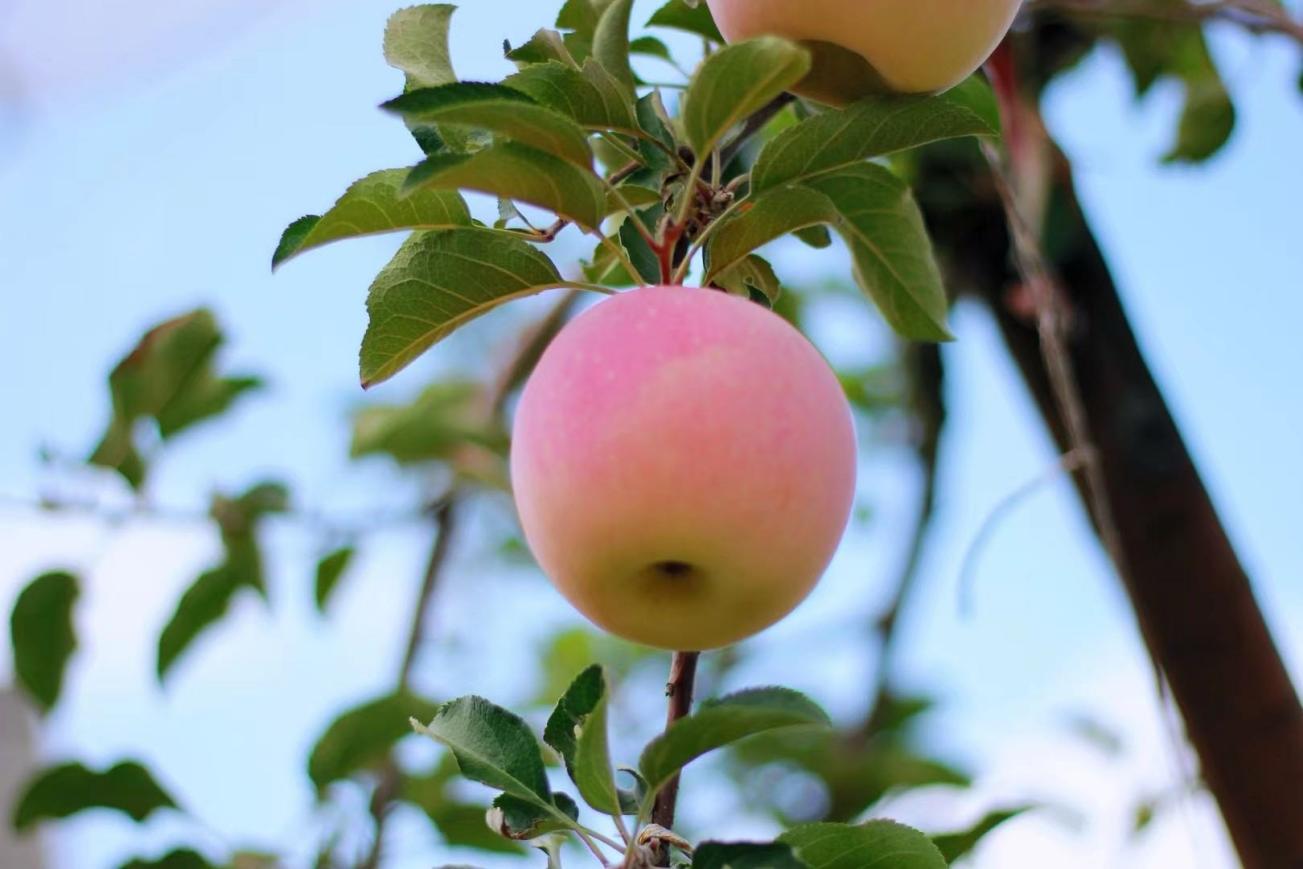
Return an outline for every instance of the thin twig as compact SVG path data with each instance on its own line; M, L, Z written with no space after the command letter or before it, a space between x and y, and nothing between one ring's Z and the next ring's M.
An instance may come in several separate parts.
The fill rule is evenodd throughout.
M668 680L666 685L667 707L666 730L672 727L676 722L689 714L692 706L696 671L700 652L676 652L673 656ZM656 795L651 816L651 823L673 830L680 780L680 776L676 773ZM662 849L660 864L668 865L668 849Z
M1138 18L1162 21L1200 23L1217 20L1227 21L1254 33L1274 33L1287 36L1303 45L1303 23L1291 16L1285 8L1256 0L1215 0L1177 4L1147 0L1030 0L1026 7L1031 11L1053 10L1072 15L1096 18Z

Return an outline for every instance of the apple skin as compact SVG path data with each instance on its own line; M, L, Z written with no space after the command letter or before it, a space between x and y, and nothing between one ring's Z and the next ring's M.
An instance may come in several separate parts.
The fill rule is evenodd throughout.
M795 89L800 94L834 105L841 105L876 91L926 93L943 91L961 82L984 62L1011 26L1021 0L706 0L721 33L732 43L762 35L775 35L805 43L814 51L811 75Z
M683 651L717 648L749 637L784 617L809 594L826 567L844 532L852 504L856 470L856 442L851 413L840 383L818 351L792 325L758 304L715 290L659 286L622 292L590 308L565 327L546 349L523 391L515 416L511 454L511 480L522 527L534 557L561 593L587 618L611 633L644 645Z

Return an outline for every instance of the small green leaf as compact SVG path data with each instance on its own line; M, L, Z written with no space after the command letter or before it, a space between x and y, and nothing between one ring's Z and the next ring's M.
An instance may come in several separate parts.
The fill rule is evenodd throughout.
M771 264L766 260L754 254L749 254L725 271L714 276L714 283L734 294L747 298L751 298L758 294L770 308L774 307L782 293L781 284Z
M146 768L139 763L127 761L119 763L104 772L91 771L79 763L69 763L45 769L28 782L17 802L12 819L13 829L21 831L40 821L65 818L85 810L101 808L117 811L140 823L157 810L176 807L174 800L160 787Z
M1214 70L1213 74L1187 82L1185 103L1178 126L1176 141L1162 159L1164 163L1199 163L1207 160L1221 150L1232 134L1236 120L1236 111L1229 93L1220 77Z
M454 191L430 189L402 193L403 182L410 169L389 169L370 174L351 185L330 210L320 216L309 215L296 221L287 228L273 257L272 268L303 252L337 240L402 230L427 230L471 225L471 216L463 199Z
M583 168L591 167L592 155L585 131L567 116L539 104L522 91L499 84L460 82L436 87L413 90L383 104L382 108L403 116L409 123L476 128L539 149Z
M547 833L573 829L578 817L578 807L568 795L557 791L552 796L552 806L544 806L535 801L525 801L507 794L500 794L493 802L493 809L497 811L490 815L492 828L500 835L508 839L517 841L534 839Z
M496 451L505 452L507 437L505 431L489 420L488 400L484 386L480 381L446 380L431 384L409 403L367 405L355 415L350 456L355 457L379 454L387 455L402 465L448 460L461 448L473 444Z
M343 575L354 558L356 551L351 545L335 549L321 558L318 562L315 575L315 600L318 611L324 613L327 606Z
M182 848L173 850L155 859L136 858L122 865L119 869L218 869L198 852L190 848Z
M941 140L969 136L995 136L999 134L998 110L990 87L976 75L943 94L934 96L879 96L860 100L844 109L824 112L790 127L765 146L756 161L751 174L751 188L753 195L783 184L839 170L871 158Z
M694 851L691 865L692 869L808 869L807 865L798 858L790 845L780 842L758 843L728 843L708 841L700 844Z
M617 787L609 750L607 727L607 710L610 688L606 673L600 666L594 665L583 671L571 684L556 706L546 725L543 740L559 753L582 798L595 809L606 814L614 814L623 810L637 811L631 796L624 798Z
M745 203L738 216L719 227L709 243L710 264L706 276L707 283L742 262L749 253L786 234L817 225L835 223L837 219L835 207L826 195L809 187L793 185L774 190Z
M449 4L426 4L401 9L389 17L384 34L384 56L387 63L405 73L410 87L429 87L456 81L449 54L449 30L451 17L456 7Z
M411 170L405 182L405 190L419 190L423 188L467 189L495 195L548 209L586 229L595 228L601 221L605 209L606 194L600 179L591 171L574 165L543 151L513 142L503 142L471 154L433 154Z
M487 229L470 228L413 234L373 281L366 301L370 320L361 350L361 374L363 386L371 386L394 375L423 352L464 323L508 301L567 284L547 256L520 239Z
M659 39L649 36L642 36L629 41L629 53L653 57L663 60L672 62L672 55L667 45Z
M447 746L453 754L463 775L470 779L487 785L525 802L552 812L556 811L547 779L539 743L527 724L518 716L480 697L470 696L452 701L439 708L428 725L412 722L417 731Z
M690 3L685 0L671 0L653 14L647 23L648 26L658 26L676 29L700 36L711 41L722 44L724 41L705 1Z
M554 30L544 28L539 30L524 44L506 51L506 57L519 65L530 65L557 62L573 68L579 68L579 59L574 56L564 35Z
M73 621L73 608L80 592L77 578L69 572L57 571L38 576L20 592L11 614L10 624L14 671L18 682L43 712L50 711L59 698L67 663L77 646L77 641Z
M632 0L612 0L600 16L593 38L593 56L617 81L621 82L630 94L634 92L635 80L629 61L629 34Z
M731 129L802 79L810 69L810 53L793 42L775 37L762 37L726 47L708 56L694 75L684 97L683 123L688 142L699 156L711 152Z
M970 854L989 833L1005 823L1031 810L1032 806L1021 806L1014 808L990 812L966 830L953 833L932 836L932 841L948 863L952 863Z
M443 800L426 810L427 815L440 833L445 845L502 853L522 854L521 846L512 840L489 828L486 822L486 811L482 805L476 805Z
M502 84L529 94L538 102L570 117L582 127L592 130L608 130L638 135L641 131L636 117L633 103L624 87L599 63L590 59L578 70L558 62L543 63L530 66L508 77Z
M159 636L156 672L161 682L180 656L203 631L217 622L225 615L235 594L243 585L234 571L225 565L204 572L183 594L174 613Z
M436 713L438 705L407 692L400 692L375 699L345 712L329 725L313 746L308 761L308 775L319 793L330 784L383 761L396 742L411 733L409 721L413 717L428 718Z
M876 820L860 825L821 823L802 825L788 830L778 840L795 848L800 859L811 869L866 869L870 866L897 869L946 869L946 861L928 838L919 831L891 821Z
M595 32L601 11L591 0L566 0L561 9L555 22L557 28L571 30L591 40Z
M809 699L798 692L782 688L759 688L743 691L703 703L696 711L675 723L646 746L639 761L639 770L648 782L650 793L655 794L675 773L692 760L711 751L751 735L781 728L800 726L829 726L827 714Z

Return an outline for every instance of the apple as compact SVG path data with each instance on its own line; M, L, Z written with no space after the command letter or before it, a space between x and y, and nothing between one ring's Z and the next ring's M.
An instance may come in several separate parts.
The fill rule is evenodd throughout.
M958 84L982 64L1009 29L1021 0L706 0L721 33L731 42L763 35L781 36L806 44L814 54L811 73L795 89L799 94L833 105L841 105L874 92L939 92Z
M761 305L717 290L660 286L622 292L588 309L564 328L546 349L522 392L513 423L510 472L519 517L530 549L555 586L584 616L611 633L648 646L689 652L721 647L751 636L785 616L812 591L840 541L851 509L856 471L856 443L851 413L840 383L821 355L793 326Z

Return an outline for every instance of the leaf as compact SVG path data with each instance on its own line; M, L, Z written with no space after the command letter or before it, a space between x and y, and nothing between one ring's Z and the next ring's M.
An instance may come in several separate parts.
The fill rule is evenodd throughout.
M775 37L762 37L726 47L708 56L696 72L683 98L682 121L687 140L698 155L704 155L713 150L730 129L802 79L810 69L810 53L793 42Z
M17 802L12 819L14 830L21 831L40 821L65 818L85 810L101 808L117 811L140 823L157 810L177 807L173 799L160 787L146 768L138 763L126 760L102 772L93 771L78 763L66 763L40 771L28 782Z
M410 87L429 87L456 81L449 54L449 30L451 17L456 7L449 4L427 4L414 6L396 11L387 21L384 36L384 57L388 64L404 72Z
M627 809L636 812L637 808L631 796L621 794L617 787L609 749L607 726L607 708L610 691L609 680L602 667L595 664L578 675L557 704L545 727L544 741L561 755L570 776L575 783L582 798L596 810L608 814L615 814Z
M812 869L946 869L946 861L927 837L919 831L891 821L875 820L861 825L822 823L803 825L787 830L779 839L795 848L799 857Z
M952 863L970 854L987 835L1001 825L1031 810L1033 806L1020 806L1014 808L992 811L972 825L969 829L957 832L932 836L932 841L948 863Z
M180 848L171 851L155 859L136 858L122 865L119 869L215 869L217 868L198 852L190 848Z
M285 231L272 259L273 268L303 252L337 240L402 230L427 230L471 225L471 217L463 198L453 191L430 189L401 193L402 185L408 173L408 169L390 169L372 173L351 185L330 210L321 216L309 215L294 222Z
M756 688L701 703L697 711L675 723L645 746L639 762L639 770L649 784L649 792L654 795L675 773L692 760L713 750L751 735L780 728L807 725L829 726L827 715L813 702L798 692L782 688Z
M792 185L775 190L747 202L738 216L719 227L709 243L710 264L705 279L708 283L738 264L752 251L788 233L816 225L836 223L838 216L832 201L822 192L803 185Z
M578 807L570 797L563 793L557 792L552 795L552 805L545 806L535 801L525 801L507 794L500 794L493 802L493 810L488 814L489 826L502 836L514 841L531 840L548 833L572 829L578 817Z
M318 611L324 613L328 604L342 577L354 558L356 551L353 546L345 546L333 550L318 561L315 574L315 600Z
M417 731L447 746L453 754L463 775L470 779L487 785L525 802L555 812L538 741L526 723L516 715L480 697L470 696L452 701L439 708L428 725L412 722Z
M235 594L243 585L234 571L224 565L202 573L182 596L172 616L161 632L158 642L156 673L161 682L180 656L203 631L217 622L225 615Z
M860 100L844 109L824 112L790 127L765 146L758 157L751 173L751 190L754 195L783 184L843 169L868 159L941 140L969 136L995 136L999 134L998 110L990 87L976 75L943 94L932 96L878 96Z
M466 847L503 853L521 853L520 846L489 827L486 821L486 812L483 806L460 802L448 787L456 773L456 764L450 755L445 755L446 762L441 762L430 774L419 776L403 776L398 798L421 809L437 828L445 844L456 847Z
M150 329L112 371L108 379L113 411L107 429L88 461L118 471L134 489L142 485L146 469L136 437L137 422L153 418L165 440L195 424L224 412L238 397L260 386L260 380L251 377L223 378L218 375L213 361L223 338L212 313L204 308L168 320Z
M578 70L558 62L543 63L527 67L503 80L505 85L528 94L540 103L566 115L586 129L619 131L637 135L640 131L633 104L628 94L618 81L597 62L590 59Z
M723 44L724 40L705 2L698 2L690 4L684 0L671 0L653 14L646 26L658 26L676 29L697 35L714 42Z
M629 62L629 35L632 0L612 0L600 16L593 38L593 56L615 79L623 84L629 94L634 92L635 78Z
M516 48L508 48L505 53L506 57L519 65L541 64L553 61L575 68L579 67L579 59L574 56L565 36L554 30L544 28L535 32L527 42Z
M571 30L590 39L594 35L601 11L591 0L566 0L559 13L555 23L557 28Z
M377 454L387 455L403 466L453 458L458 451L470 444L505 453L507 442L507 433L489 419L491 415L484 384L476 381L450 380L433 383L409 403L399 405L377 404L362 408L355 416L350 456L355 457Z
M411 170L404 184L405 190L418 190L423 188L470 189L546 208L586 229L596 228L602 220L605 207L605 191L599 178L589 170L578 167L543 151L513 142L503 142L471 154L442 153L429 156Z
M11 614L10 625L14 672L18 683L44 713L52 709L59 698L67 663L77 646L72 610L80 592L77 578L69 572L57 571L39 575L21 591L16 600Z
M945 341L953 339L947 327L948 300L921 213L906 182L877 164L863 163L837 173L810 179L809 186L827 196L840 217L834 228L844 237L852 253L855 276L890 326L902 337L918 340Z
M308 775L319 793L330 784L383 761L395 743L411 732L409 721L413 717L428 718L437 713L438 705L407 692L400 692L375 699L345 712L329 725L313 746L308 759Z
M758 843L727 843L708 841L700 844L693 852L691 869L808 869L807 865L798 858L790 845L780 842Z
M771 309L776 304L781 295L781 284L770 263L761 257L754 254L749 254L728 269L714 277L714 283L737 295L748 299L758 294Z
M499 84L462 82L410 91L383 104L381 108L402 116L410 123L436 125L440 128L451 125L480 129L502 138L528 145L586 169L592 165L592 152L588 144L586 132L568 116L539 104L522 91Z
M1186 99L1178 127L1176 140L1161 160L1165 163L1197 163L1205 161L1220 151L1232 134L1236 120L1236 111L1229 93L1220 77L1215 72L1210 76L1190 81L1186 86Z
M369 387L394 375L428 348L466 322L510 300L566 285L549 258L524 241L488 229L468 228L413 234L372 282L367 302L370 321L362 344L360 364L363 385Z
M674 59L667 45L659 39L649 36L642 36L629 41L629 53L653 57L670 62Z

